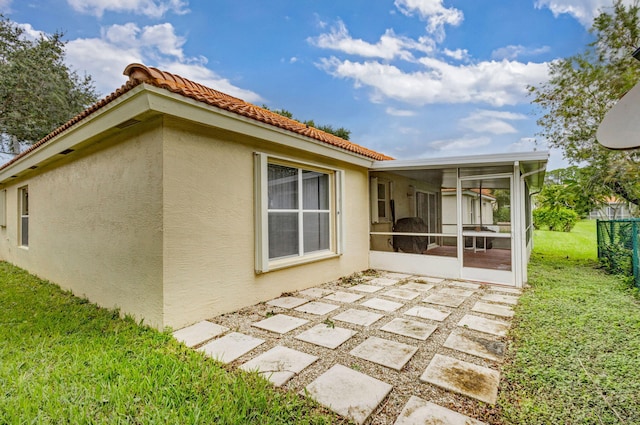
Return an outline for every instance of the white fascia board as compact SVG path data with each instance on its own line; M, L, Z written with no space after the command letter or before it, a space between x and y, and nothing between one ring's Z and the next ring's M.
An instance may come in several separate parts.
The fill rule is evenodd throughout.
M374 161L371 167L372 171L393 170L412 170L459 167L472 166L488 166L511 165L518 161L521 163L526 162L544 162L548 161L549 153L545 151L538 151L534 152L521 152L501 154L478 155L468 156L444 157L426 158L402 160Z
M109 131L117 131L117 126L126 121L144 115L149 112L149 100L140 87L136 87L81 120L31 152L0 171L0 184L5 184L15 176L23 176L30 172L32 167L38 167L65 157L59 153L68 149L76 150L91 143Z
M240 134L312 153L359 166L369 168L374 161L364 156L341 149L312 138L307 137L231 112L209 105L199 101L152 86L146 86L146 89L153 93L150 99L152 109L161 113Z

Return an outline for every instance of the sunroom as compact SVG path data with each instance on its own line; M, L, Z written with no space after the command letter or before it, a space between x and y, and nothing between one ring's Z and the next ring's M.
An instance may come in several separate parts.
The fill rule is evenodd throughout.
M461 279L521 287L527 282L527 265L533 244L532 231L531 196L541 189L548 158L548 152L531 152L476 156L407 160L376 161L370 169L370 266L379 269L453 279Z

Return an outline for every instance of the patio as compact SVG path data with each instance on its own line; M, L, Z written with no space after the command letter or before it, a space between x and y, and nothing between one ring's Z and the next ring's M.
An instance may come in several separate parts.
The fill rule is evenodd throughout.
M232 366L260 372L276 386L308 396L337 413L358 423L385 424L427 423L438 420L453 424L478 424L490 418L492 406L496 401L505 337L520 290L498 286L385 272L367 275L355 275L295 293L287 293L276 299L208 320L175 332L174 336L189 346Z

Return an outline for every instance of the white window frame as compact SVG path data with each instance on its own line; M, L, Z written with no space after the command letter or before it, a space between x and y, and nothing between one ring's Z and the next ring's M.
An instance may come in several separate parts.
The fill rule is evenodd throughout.
M382 223L392 223L390 203L393 198L392 195L392 190L393 186L391 181L383 178L373 177L370 180L370 207L371 221L373 224ZM385 196L384 198L379 198L379 187L380 185L384 186ZM379 204L381 201L384 205L384 217L379 215L380 208Z
M341 169L330 168L325 166L257 152L254 155L254 177L255 209L255 273L264 273L283 268L339 256L343 253L344 239L342 232L344 227L343 218L344 173ZM330 206L329 210L330 232L330 238L329 249L305 254L303 250L304 243L301 234L299 255L275 259L269 259L269 237L268 218L269 214L268 201L268 164L275 164L303 170L316 171L328 174L330 178L329 188ZM302 226L299 231L302 233Z
M5 227L7 226L6 217L7 216L6 211L6 197L7 191L6 189L2 189L1 191L0 189L0 227Z
M21 247L28 248L29 244L29 193L28 186L25 186L18 188L18 245ZM26 242L25 244L23 238L24 226L25 218L27 223Z

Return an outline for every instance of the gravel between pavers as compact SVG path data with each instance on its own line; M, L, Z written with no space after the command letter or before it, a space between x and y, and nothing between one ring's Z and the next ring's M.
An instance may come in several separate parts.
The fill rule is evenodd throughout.
M298 392L335 364L346 366L392 385L393 389L389 395L372 414L368 423L375 424L393 424L404 406L412 395L488 423L495 422L497 413L494 407L467 397L459 395L424 382L419 379L436 353L445 355L500 371L501 362L492 361L443 347L443 343L465 314L471 314L491 319L510 320L487 314L470 311L474 304L483 296L491 291L492 285L481 285L459 308L453 308L433 305L422 302L427 296L444 287L455 287L455 281L448 280L435 284L433 288L410 301L384 296L383 292L412 281L420 282L423 277L415 276L401 280L393 286L385 286L382 290L371 294L348 289L358 283L366 283L375 276L385 277L385 272L378 272L373 276L359 274L317 286L322 289L357 293L364 297L353 303L343 303L305 296L296 292L283 294L338 305L339 308L323 316L319 316L261 303L238 311L211 318L210 321L227 327L232 331L239 332L263 339L265 343L234 361L231 366L238 366L278 345L282 345L306 353L318 356L319 360L294 377L281 388ZM418 347L418 351L400 372L353 356L349 352L370 336L374 336ZM299 340L294 337L326 320L336 326L353 330L358 333L336 349L329 349ZM397 317L435 324L437 328L425 342L380 330L385 324ZM283 335L253 327L254 323L278 313L309 320L307 324ZM350 308L354 308L384 314L383 318L368 327L355 325L331 319L336 315ZM414 306L425 306L452 313L444 321L440 322L403 315L405 311ZM380 298L405 304L395 312L383 312L365 307L360 304L373 298ZM498 341L507 339L478 333L481 337Z

